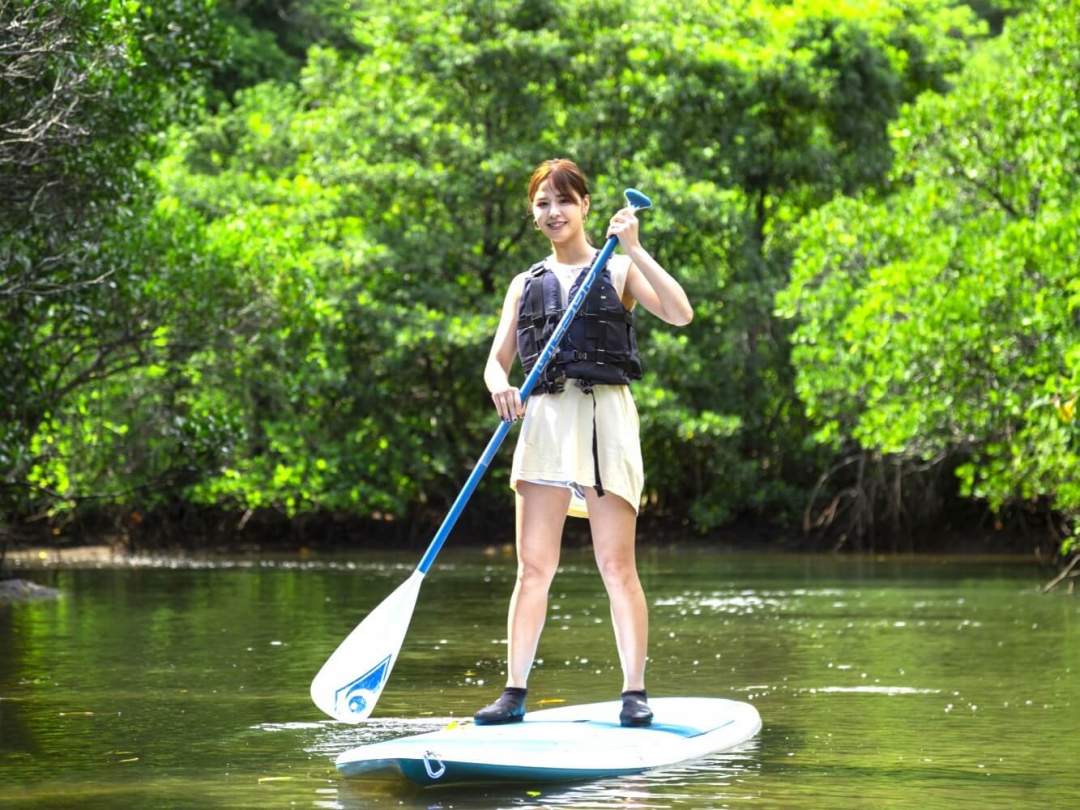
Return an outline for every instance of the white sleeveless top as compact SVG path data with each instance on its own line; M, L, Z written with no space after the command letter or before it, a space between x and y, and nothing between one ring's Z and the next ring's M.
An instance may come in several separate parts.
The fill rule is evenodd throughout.
M567 307L569 300L569 293L580 272L586 269L579 265L568 265L555 262L554 257L549 256L546 261L546 265L553 273L560 283L562 306ZM624 289L630 263L628 257L618 255L610 258L608 262L608 270L614 287L620 298L623 298Z
M594 396L597 449L601 482L607 497L618 496L638 511L644 484L644 476L640 445L638 415L628 385L594 385L592 395L584 393L573 381L568 381L563 391L552 394L535 394L529 397L515 450L509 485L516 491L518 481L569 487L572 497L566 514L576 517L589 516L583 490L596 485L593 445ZM565 307L572 286L581 268L557 264L549 257L548 266L559 280ZM628 256L611 257L608 266L614 288L622 298L630 262Z

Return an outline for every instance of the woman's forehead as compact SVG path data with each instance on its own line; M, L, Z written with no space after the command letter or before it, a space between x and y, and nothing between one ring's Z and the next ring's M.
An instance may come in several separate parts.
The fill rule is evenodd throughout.
M551 178L549 177L540 184L534 196L534 201L542 197L548 198L559 196L566 196L575 200L579 199L577 193L571 188L560 189L556 187Z

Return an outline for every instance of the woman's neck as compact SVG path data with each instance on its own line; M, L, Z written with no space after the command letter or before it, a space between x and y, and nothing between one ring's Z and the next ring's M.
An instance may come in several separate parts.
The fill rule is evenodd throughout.
M551 242L552 250L556 262L569 265L581 265L586 264L591 260L594 250L588 241L583 231L574 238L560 243Z

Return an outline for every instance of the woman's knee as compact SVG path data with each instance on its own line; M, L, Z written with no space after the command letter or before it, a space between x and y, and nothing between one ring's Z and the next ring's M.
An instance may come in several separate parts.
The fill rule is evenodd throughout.
M549 588L557 569L558 559L552 559L546 555L523 555L519 554L517 578L521 586L530 589L541 589L545 591Z
M597 555L597 564L602 578L607 589L627 590L641 587L633 555L619 554Z

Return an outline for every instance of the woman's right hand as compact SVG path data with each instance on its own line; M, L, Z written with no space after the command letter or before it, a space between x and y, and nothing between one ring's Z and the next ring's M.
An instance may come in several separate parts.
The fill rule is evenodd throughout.
M500 417L504 421L511 422L524 415L524 409L518 388L510 386L502 390L493 392L491 396Z

